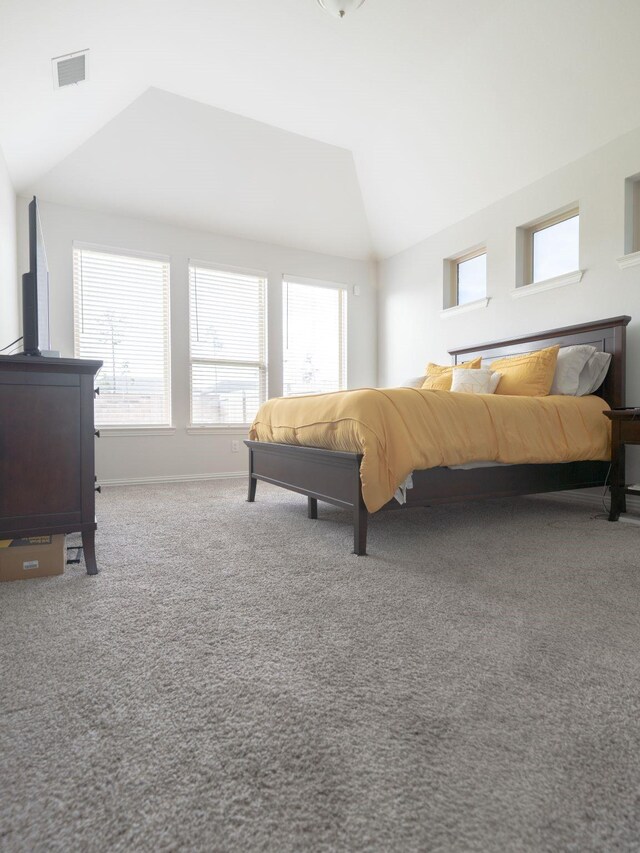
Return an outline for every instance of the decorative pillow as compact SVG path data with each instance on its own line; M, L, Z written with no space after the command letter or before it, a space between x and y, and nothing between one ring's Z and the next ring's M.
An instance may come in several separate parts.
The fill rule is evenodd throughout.
M596 351L592 355L580 374L576 396L583 396L591 394L598 390L605 378L610 365L612 355L608 353Z
M452 392L479 394L493 394L495 391L501 378L501 374L493 372L492 368L485 368L470 370L461 369L456 367L453 371L453 375L451 387Z
M559 344L548 348L511 357L494 359L490 364L491 369L503 374L495 393L501 395L528 396L545 396L549 394L556 367Z
M597 349L590 345L576 345L574 346L561 347L558 353L556 369L550 392L554 395L577 395L580 376L583 369Z
M439 390L449 391L451 388L452 377L454 365L449 366L445 366L429 363L426 368L426 376L422 385L422 389ZM469 369L479 369L481 365L481 356L472 360L456 366L456 368Z

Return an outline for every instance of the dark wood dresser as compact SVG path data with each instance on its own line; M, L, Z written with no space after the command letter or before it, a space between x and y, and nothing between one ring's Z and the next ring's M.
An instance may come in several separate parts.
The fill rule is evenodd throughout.
M95 512L95 480L94 377L102 365L101 361L20 356L0 357L0 539L81 532L87 573L96 575L95 538L96 525Z

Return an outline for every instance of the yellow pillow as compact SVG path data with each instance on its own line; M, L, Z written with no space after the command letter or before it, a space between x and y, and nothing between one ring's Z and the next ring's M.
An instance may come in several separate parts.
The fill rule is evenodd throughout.
M454 367L473 369L478 369L481 365L481 356L462 364L445 366L429 363L426 368L426 376L421 389L440 390L448 391L451 389L453 370Z
M536 351L510 357L496 359L490 363L491 370L503 374L495 393L499 395L532 396L536 397L548 395L552 384L556 367L559 345Z

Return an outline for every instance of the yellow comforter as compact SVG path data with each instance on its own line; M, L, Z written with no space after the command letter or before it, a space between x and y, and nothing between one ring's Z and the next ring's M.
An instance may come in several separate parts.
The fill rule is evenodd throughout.
M307 396L271 399L261 407L250 430L252 440L318 447L341 451L362 453L361 475L363 498L369 511L374 512L391 499L397 488L413 470L483 461L510 463L543 463L585 460L608 460L610 456L610 424L601 412L609 406L600 398L592 396L578 398L569 396L521 397L498 395L478 395L407 388L366 389Z

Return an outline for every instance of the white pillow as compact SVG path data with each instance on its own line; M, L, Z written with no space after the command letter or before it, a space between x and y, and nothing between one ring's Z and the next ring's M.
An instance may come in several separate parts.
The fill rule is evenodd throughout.
M603 382L608 371L612 356L610 353L596 351L590 358L584 367L580 374L576 396L583 396L591 394L598 390Z
M561 347L558 353L556 368L551 388L549 393L553 395L578 395L579 378L583 369L597 349L590 345L575 345L573 346Z
M416 377L412 377L403 382L400 387L421 388L425 380L426 376L424 373L423 375Z
M501 378L501 373L494 373L490 367L470 370L465 368L453 368L451 390L452 392L478 394L493 394L495 391Z

